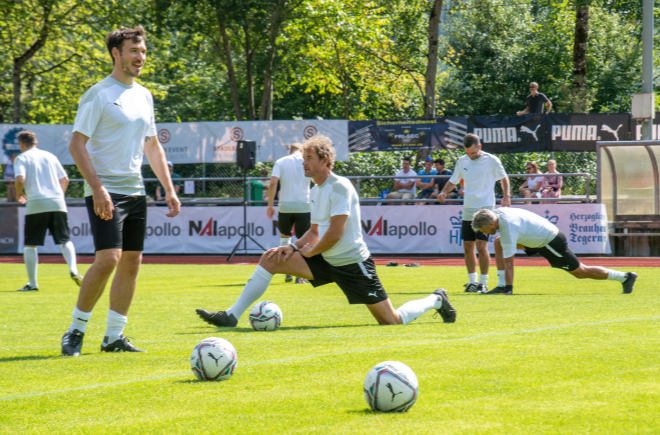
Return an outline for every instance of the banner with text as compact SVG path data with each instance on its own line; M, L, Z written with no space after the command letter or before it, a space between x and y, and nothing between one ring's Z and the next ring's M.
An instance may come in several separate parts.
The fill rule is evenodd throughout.
M463 254L463 248L460 236L462 207L457 205L435 205L431 206L361 206L363 235L370 250L375 254ZM172 219L165 217L167 209L163 207L149 207L145 253L178 254L229 254L236 245L243 230L243 215L241 207L184 207L180 215ZM533 204L521 206L544 217L557 226L566 236L570 247L576 254L611 254L607 229L607 219L604 204ZM267 218L263 207L248 207L246 232L266 249L279 245L279 233L275 221ZM78 253L94 253L86 209L82 207L71 207L68 214L72 240ZM244 245L241 241L238 253L260 254L262 250L247 238ZM59 249L48 236L46 246L39 251L46 253L60 253ZM22 253L24 208L20 208L19 246L17 251Z
M236 161L236 140L254 140L257 146L256 161L261 162L273 161L287 154L286 145L295 142L301 142L316 134L326 135L332 140L336 151L336 160L342 161L348 159L348 125L346 120L294 120L290 121L255 121L162 123L156 124L158 137L166 152L167 159L175 163L232 163ZM73 125L54 125L0 124L0 135L3 145L3 151L0 155L0 164L9 163L9 156L20 151L16 138L17 133L24 129L30 129L36 133L40 148L49 151L58 157L62 164L69 165L74 163L68 149Z

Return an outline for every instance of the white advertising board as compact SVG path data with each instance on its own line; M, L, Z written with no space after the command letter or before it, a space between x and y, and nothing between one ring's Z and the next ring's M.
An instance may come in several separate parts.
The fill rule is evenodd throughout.
M369 248L373 254L463 254L463 247L460 238L462 206L448 205L429 205L425 206L361 206L363 234ZM149 207L145 245L145 253L174 254L229 254L237 243L243 230L243 207L183 207L180 215L174 218L166 218L166 207ZM550 220L566 235L570 248L577 254L611 254L607 229L607 217L603 204L533 204L521 206ZM266 217L265 207L247 207L247 233L266 249L279 245L279 233L275 221ZM78 253L94 253L86 209L82 207L70 207L69 212L71 237ZM247 238L246 245L240 244L239 253L259 254L262 250ZM24 208L19 208L19 252L22 252L23 236ZM39 251L45 253L60 253L59 249L48 236L46 245Z

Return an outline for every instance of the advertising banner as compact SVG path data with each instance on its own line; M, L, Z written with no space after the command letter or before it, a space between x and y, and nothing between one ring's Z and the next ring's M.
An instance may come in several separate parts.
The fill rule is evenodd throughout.
M348 143L349 151L353 152L374 151L395 151L429 149L440 149L448 147L443 134L449 129L450 124L441 119L433 120L371 121L352 121L348 123L349 134Z
M287 154L286 145L295 142L301 142L317 133L328 136L333 142L336 152L336 160L342 161L348 159L348 122L344 120L294 120L290 121L247 121L223 122L157 123L157 135L166 152L167 159L175 163L234 163L236 159L236 140L254 140L257 146L256 161L261 162L273 161ZM20 152L16 138L17 133L24 129L30 129L36 133L39 143L39 147L56 155L62 164L67 165L75 164L68 150L73 125L52 125L0 124L0 138L2 138L2 152L0 156L0 164L8 163L10 154Z
M463 248L460 235L462 206L457 205L429 205L425 206L361 206L363 235L370 250L375 254L463 254ZM167 209L163 207L149 207L145 253L176 254L229 254L237 243L243 230L243 207L183 207L180 215L172 219L165 217ZM570 248L577 254L610 254L606 212L603 204L533 204L522 206L548 219L566 234ZM279 233L275 221L267 218L264 207L248 207L246 232L266 249L279 245ZM78 253L93 253L94 249L86 211L84 207L70 207L68 214L72 240ZM259 254L263 251L247 238L245 251L243 243L239 246L239 253ZM48 236L46 246L39 251L46 253L60 253L59 249ZM24 208L20 208L20 216L18 253L22 251L23 242L22 237Z
M18 252L19 240L18 236L19 230L18 218L19 214L17 207L0 207L0 253L14 253Z

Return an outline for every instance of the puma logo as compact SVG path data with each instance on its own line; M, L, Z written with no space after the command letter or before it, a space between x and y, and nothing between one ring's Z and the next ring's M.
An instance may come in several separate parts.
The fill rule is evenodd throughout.
M538 141L538 138L536 134L537 130L540 128L540 124L533 130L525 126L521 126L520 129L520 131L531 135L533 136L535 141Z
M394 392L393 387L391 383L387 383L386 386L389 390L392 396L391 399L391 401L395 401L394 400L397 394L402 394L402 392Z
M222 355L220 355L220 358L216 358L216 357L213 353L209 352L207 354L208 358L209 357L215 361L217 367L219 365L219 361L222 357Z
M619 141L618 130L624 125L620 123L616 129L613 129L607 125L603 124L601 127L601 130L609 133L613 135L614 136L616 141Z

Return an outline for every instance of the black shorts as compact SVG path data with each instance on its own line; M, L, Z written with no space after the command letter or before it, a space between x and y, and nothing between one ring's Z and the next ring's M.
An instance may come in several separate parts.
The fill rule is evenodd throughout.
M557 236L547 245L540 248L531 248L525 247L526 254L530 255L539 254L548 260L548 261L553 268L559 268L570 272L579 268L580 263L576 256L568 247L566 236L560 231Z
M481 240L488 241L489 237L488 235L483 233L479 231L475 232L472 227L472 221L467 221L463 220L462 223L461 236L461 240L466 241L470 241Z
M106 221L101 219L94 211L93 197L89 196L85 198L92 233L94 239L95 251L110 249L121 249L125 251L143 251L144 241L146 230L146 197L125 195L110 193L114 207L112 219Z
M45 212L25 215L24 238L24 245L29 246L43 246L45 241L46 231L49 230L53 237L55 244L64 244L70 240L69 234L68 217L67 212L57 211L52 212Z
M287 236L291 236L293 227L295 224L295 233L297 238L300 238L309 230L311 221L311 212L301 213L282 213L281 211L278 215L278 228L281 234Z
M332 266L320 254L309 258L303 257L310 269L314 278L309 282L315 287L334 282L341 288L348 300L349 304L374 304L389 298L376 273L375 265L371 257L363 262L350 264L342 266Z

